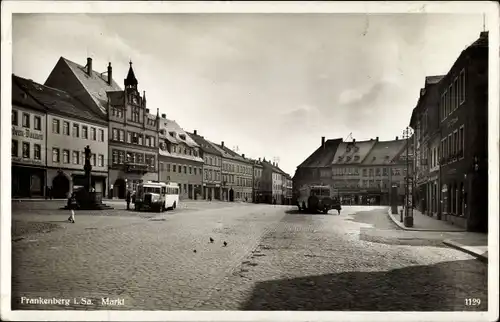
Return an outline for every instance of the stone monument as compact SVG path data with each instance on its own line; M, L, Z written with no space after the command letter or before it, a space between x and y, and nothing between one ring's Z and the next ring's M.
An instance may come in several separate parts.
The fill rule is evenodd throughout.
M74 192L74 196L76 200L78 207L77 209L84 210L97 210L112 209L112 208L102 203L102 192L97 192L93 191L92 186L92 178L91 174L92 168L91 161L91 151L90 146L86 146L84 150L84 155L85 159L84 164L84 187ZM68 209L68 206L64 207Z

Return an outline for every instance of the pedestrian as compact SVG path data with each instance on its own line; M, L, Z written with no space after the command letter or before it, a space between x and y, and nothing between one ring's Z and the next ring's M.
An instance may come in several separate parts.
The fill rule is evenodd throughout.
M53 198L53 191L51 185L49 188L49 197L51 201Z
M73 193L70 198L69 202L70 216L68 219L69 222L74 223L75 223L75 216L74 209L76 209L76 206L75 193Z
M129 189L127 192L126 199L127 206L127 210L130 210L131 194Z

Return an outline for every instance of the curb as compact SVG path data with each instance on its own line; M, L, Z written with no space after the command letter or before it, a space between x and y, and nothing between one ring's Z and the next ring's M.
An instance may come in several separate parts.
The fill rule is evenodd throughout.
M399 221L393 217L394 216L390 213L391 211L390 207L387 213L388 217L401 229L408 231L412 231L429 232L467 232L464 230L451 230L433 229L427 229L409 228L404 226L404 224Z
M480 253L470 247L448 239L449 240L444 240L443 243L444 244L450 247L458 250L473 256L475 257L482 262L487 263L488 263L488 256Z

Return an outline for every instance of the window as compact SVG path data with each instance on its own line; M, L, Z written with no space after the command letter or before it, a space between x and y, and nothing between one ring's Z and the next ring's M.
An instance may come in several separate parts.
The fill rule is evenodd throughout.
M138 136L138 143L139 145L143 145L143 136L144 135L140 134Z
M60 121L57 119L53 119L52 124L52 132L58 134L60 133Z
M69 150L63 150L63 163L67 164L71 162L70 161Z
M98 156L98 165L99 167L103 167L104 165L104 155L100 154Z
M453 105L452 97L453 99L452 85L449 85L448 92L447 114L447 116L452 113L453 107L452 103Z
M16 125L17 127L18 123L18 112L13 110L12 111L12 125Z
M450 133L448 136L448 145L447 149L448 157L450 157L452 153L452 136Z
M190 165L189 170L189 174L192 174L192 168Z
M30 158L30 144L27 142L23 142L23 158Z
M133 107L132 114L132 121L137 122L139 122L140 121L139 116L139 108L135 107Z
M176 164L173 164L172 167L172 172L176 172Z
M34 159L37 160L41 160L41 145L39 144L34 144Z
M73 164L79 164L79 152L77 151L73 151Z
M132 143L132 132L127 132L127 143Z
M441 96L440 103L439 112L440 110L440 120L442 121L445 117L444 106L445 108L445 94L444 92Z
M91 130L90 132L91 136L91 140L94 140L95 142L96 138L96 128L92 127L91 126Z
M60 161L60 152L59 148L53 148L52 151L52 162L57 163L61 162Z
M79 125L77 124L73 124L73 137L74 137L78 138L79 136Z
M116 141L118 141L119 137L118 136L118 129L114 128L112 130L112 139Z
M113 150L112 153L112 164L118 164L119 162L118 156L118 152L117 150Z
M459 147L461 151L461 156L463 159L464 155L464 141L465 137L464 136L464 126L462 125L459 130Z
M453 137L454 149L453 147L455 158L459 159L457 155L460 149L459 144L458 134L458 130L455 130L453 134L454 139Z
M11 156L16 157L18 156L18 141L16 140L12 140L11 155Z
M187 167L185 166L183 166L184 173L187 174Z
M88 139L88 127L86 126L82 126L82 138L84 139Z
M91 158L91 162L92 166L96 166L96 161L97 157L96 159L96 154L92 153Z
M170 165L168 162L166 165L166 171L169 172L170 172Z
M39 116L34 116L34 129L37 130L41 130L41 117Z
M30 115L27 113L23 113L22 126L28 128L30 128Z
M63 133L64 135L68 135L68 136L70 135L69 128L69 122L65 121L63 121Z
M454 98L453 96L454 104L454 109L455 111L458 107L459 103L459 94L460 96L459 90L459 86L458 77L456 77L454 81Z
M125 131L123 130L119 130L119 140L122 142L126 141L125 140Z
M83 151L82 150L80 154L81 158L81 164L84 165L85 163L85 152ZM91 160L88 161L91 162Z
M460 72L459 80L460 86L460 105L464 103L465 101L466 92L465 73L465 69L461 69L463 70Z
M104 142L104 131L103 129L99 129L99 140L100 142Z

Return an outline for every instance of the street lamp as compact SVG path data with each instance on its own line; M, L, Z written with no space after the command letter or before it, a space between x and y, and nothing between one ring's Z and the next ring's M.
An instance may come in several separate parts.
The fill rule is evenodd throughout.
M406 128L403 132L403 138L407 140L406 145L406 173L405 202L406 200L405 210L404 225L407 227L413 227L413 217L412 198L413 178L410 177L409 147L410 144L409 139L413 135L413 131L410 127L406 127Z

